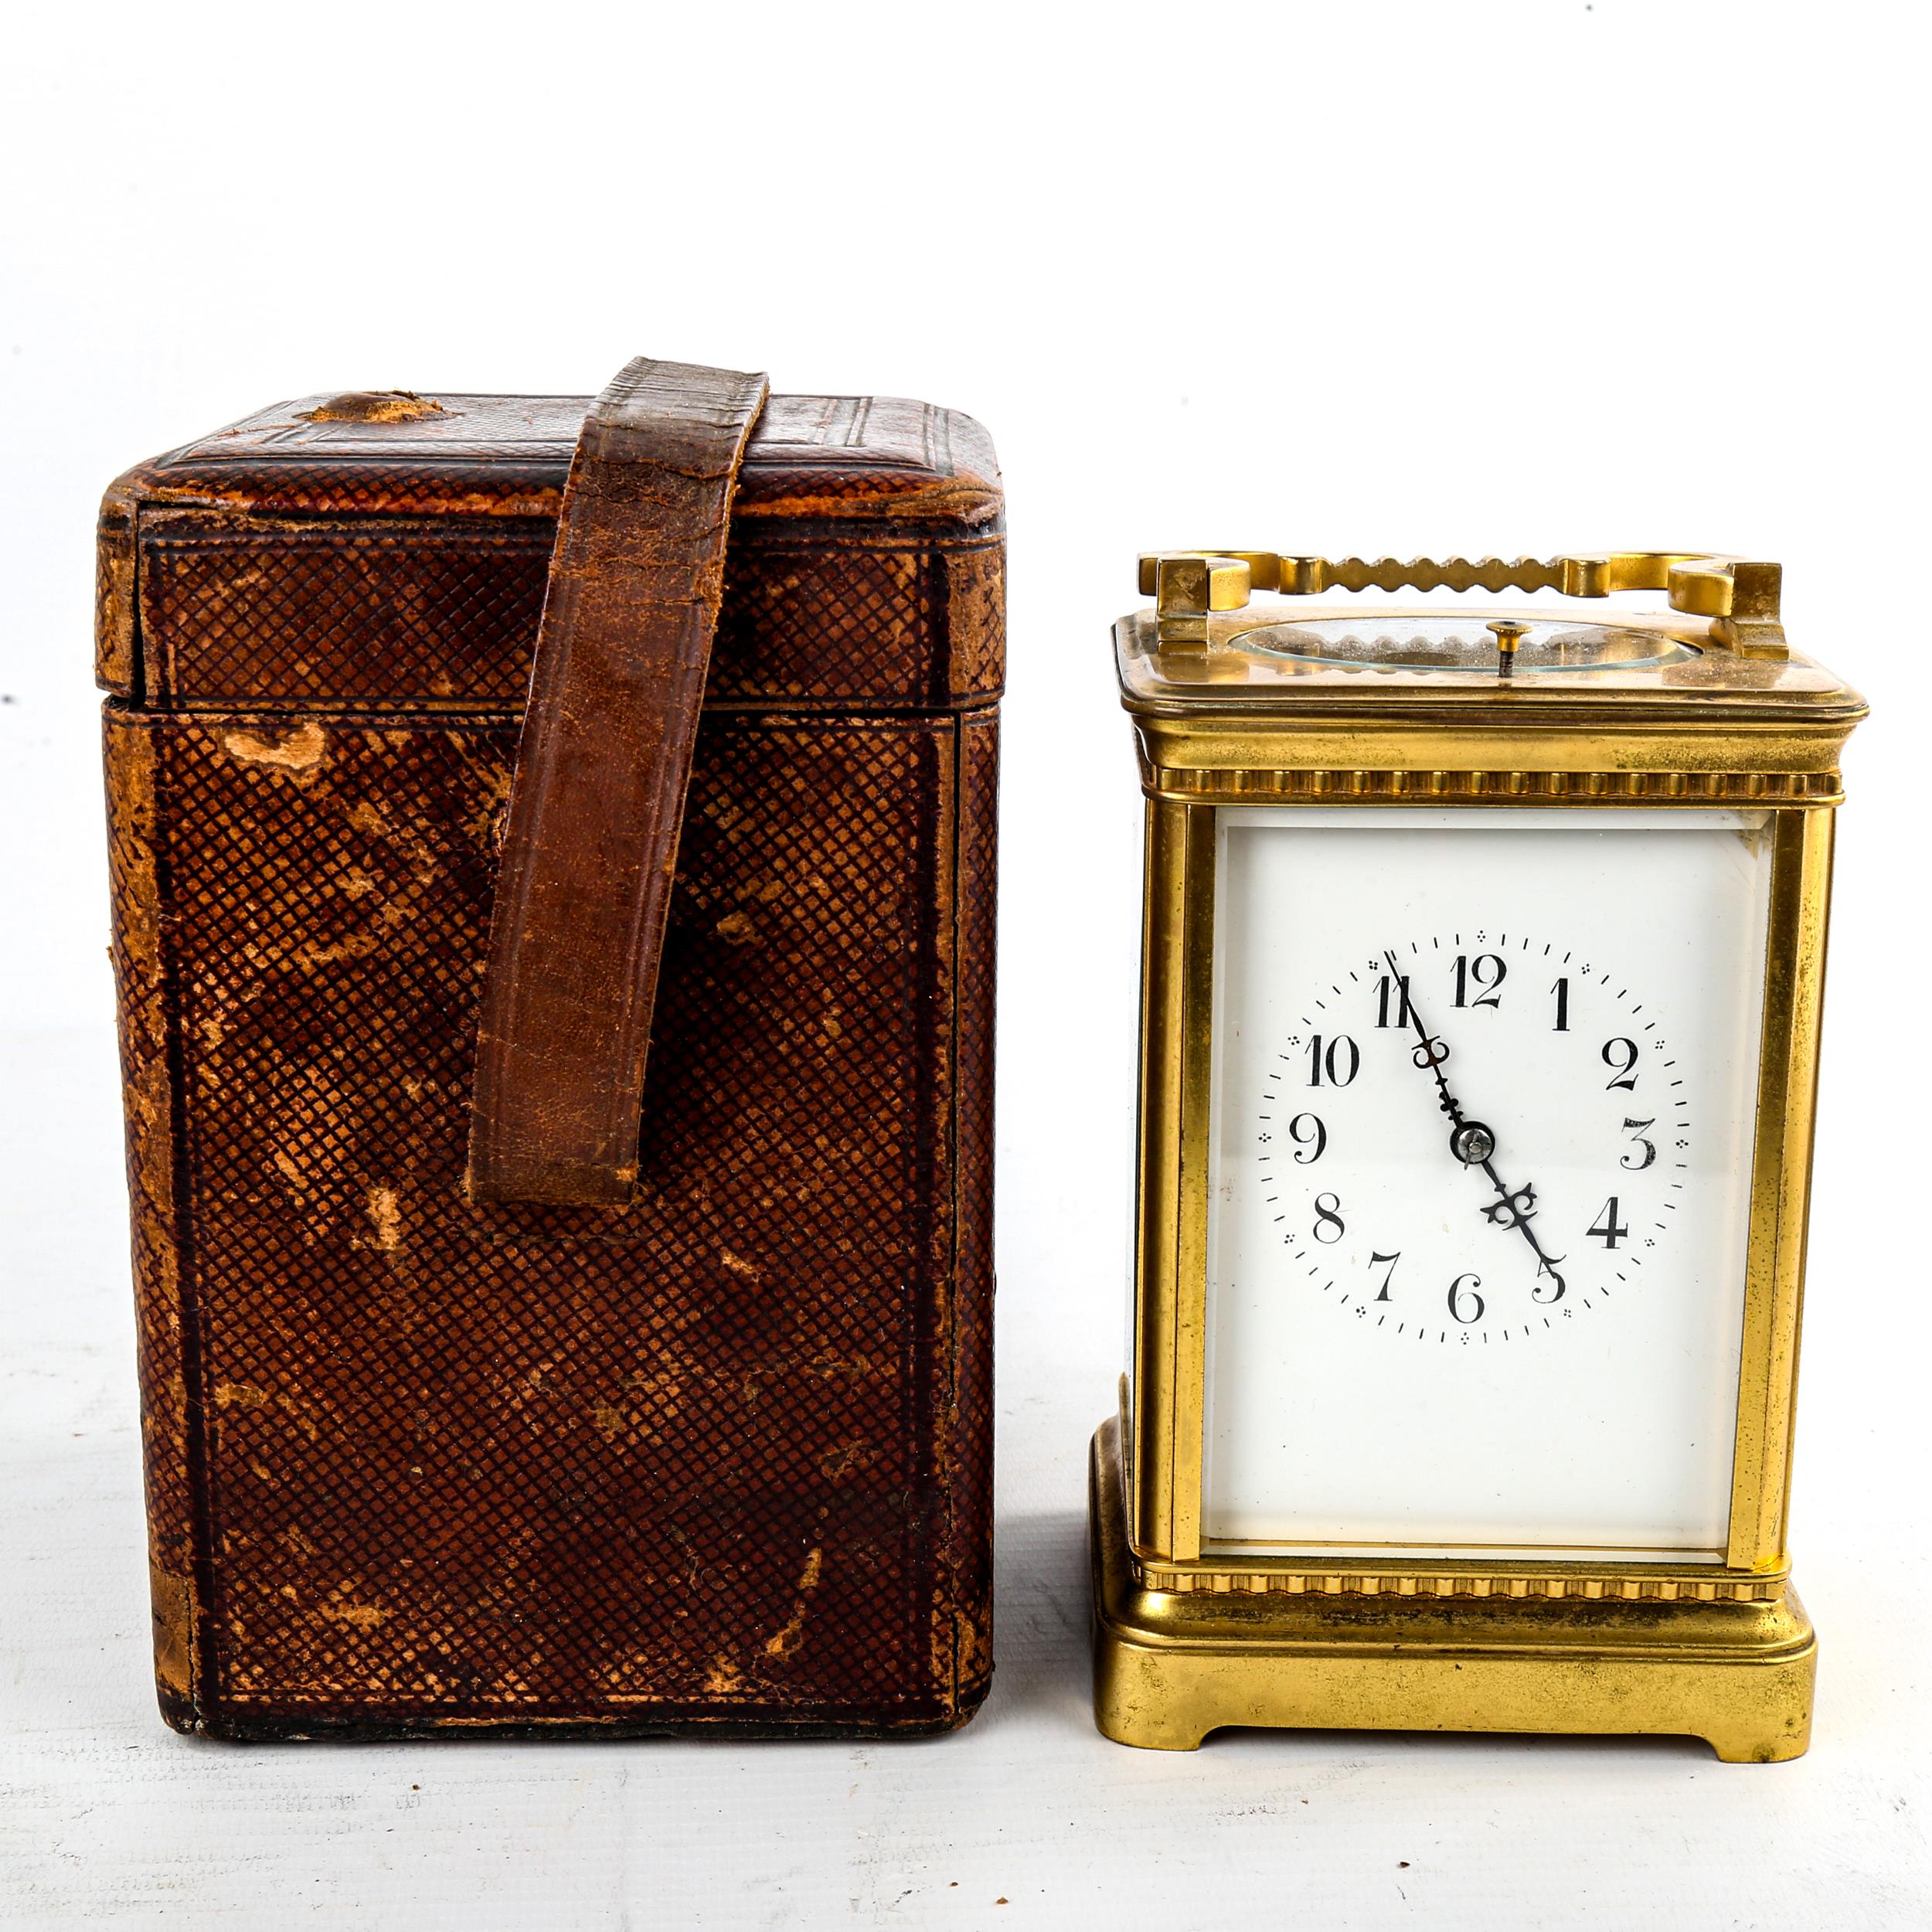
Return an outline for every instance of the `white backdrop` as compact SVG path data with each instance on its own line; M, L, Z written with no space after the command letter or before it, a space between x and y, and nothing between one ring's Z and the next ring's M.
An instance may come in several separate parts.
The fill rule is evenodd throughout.
M3 1049L0 1896L15 1923L611 1927L1264 1923L1630 1927L1673 1913L1722 1926L1917 1927L1932 1917L1924 1635L1926 1246L1922 706L1925 700L1924 27L1906 6L1624 0L1224 5L219 6L177 2L18 14L0 38L0 1049ZM995 434L1010 489L1012 623L1001 970L1001 1675L985 1713L959 1737L917 1747L225 1748L165 1733L150 1703L89 633L94 505L117 471L275 399L337 386L588 392L639 352L769 370L781 389L905 393L970 410ZM1825 1647L1814 1751L1784 1768L1723 1767L1692 1743L1241 1734L1175 1758L1106 1745L1086 1714L1083 1447L1119 1366L1139 808L1107 650L1137 548L1210 541L1399 553L1702 544L1783 560L1791 635L1866 689L1877 713L1854 743L1841 843L1794 1546Z

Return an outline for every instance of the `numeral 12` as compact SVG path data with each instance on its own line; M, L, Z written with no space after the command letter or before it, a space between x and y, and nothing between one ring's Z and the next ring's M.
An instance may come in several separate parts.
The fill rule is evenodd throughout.
M1454 1007L1499 1008L1498 991L1507 974L1506 963L1497 954L1485 954L1475 956L1473 961L1467 955L1458 954L1454 966L1455 990L1454 1002ZM1477 995L1472 999L1469 997L1472 985Z

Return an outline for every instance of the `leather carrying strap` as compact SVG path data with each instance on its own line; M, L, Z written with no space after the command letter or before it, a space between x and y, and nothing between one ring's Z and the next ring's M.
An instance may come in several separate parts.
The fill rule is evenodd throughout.
M629 1202L636 1178L643 1078L687 784L720 596L730 507L747 440L768 392L765 376L641 359L628 365L597 400L585 420L561 507L509 805L481 1007L471 1132L469 1190L478 1201L607 1206Z

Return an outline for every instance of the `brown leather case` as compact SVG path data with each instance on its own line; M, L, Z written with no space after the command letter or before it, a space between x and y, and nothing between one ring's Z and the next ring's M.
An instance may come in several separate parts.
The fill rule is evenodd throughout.
M728 421L686 464L657 425L644 454L692 480L691 502L635 529L641 561L667 565L603 632L631 722L659 718L610 769L646 792L675 762L676 690L716 612L682 807L621 862L575 865L556 815L523 802L543 696L524 726L533 653L563 620L549 572L585 399L365 396L282 404L128 473L108 491L100 532L100 634L157 1653L162 1713L175 1727L236 1737L531 1732L886 1734L955 1726L985 1695L990 1662L992 1021L998 700L1003 675L1002 498L991 445L969 418L911 401L729 394L754 414L731 498ZM556 858L589 916L644 905L651 865L668 863L654 1009L598 1053L509 1060L497 1098L477 1084L478 1011L530 967L492 917L508 820L509 865ZM627 1052L640 1072L634 1154L605 1139L550 1162L555 1094L622 1071ZM484 1160L481 1129L531 1099L543 1168ZM730 511L720 593L702 531L719 476ZM646 907L616 953L639 975L658 957Z

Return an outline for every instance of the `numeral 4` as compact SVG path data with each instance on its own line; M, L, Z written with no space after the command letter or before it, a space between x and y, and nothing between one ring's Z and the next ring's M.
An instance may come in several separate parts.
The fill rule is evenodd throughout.
M1614 1250L1620 1242L1629 1234L1628 1225L1618 1219L1618 1198L1613 1196L1608 1199L1597 1221L1587 1230L1588 1235L1601 1240L1608 1250Z

